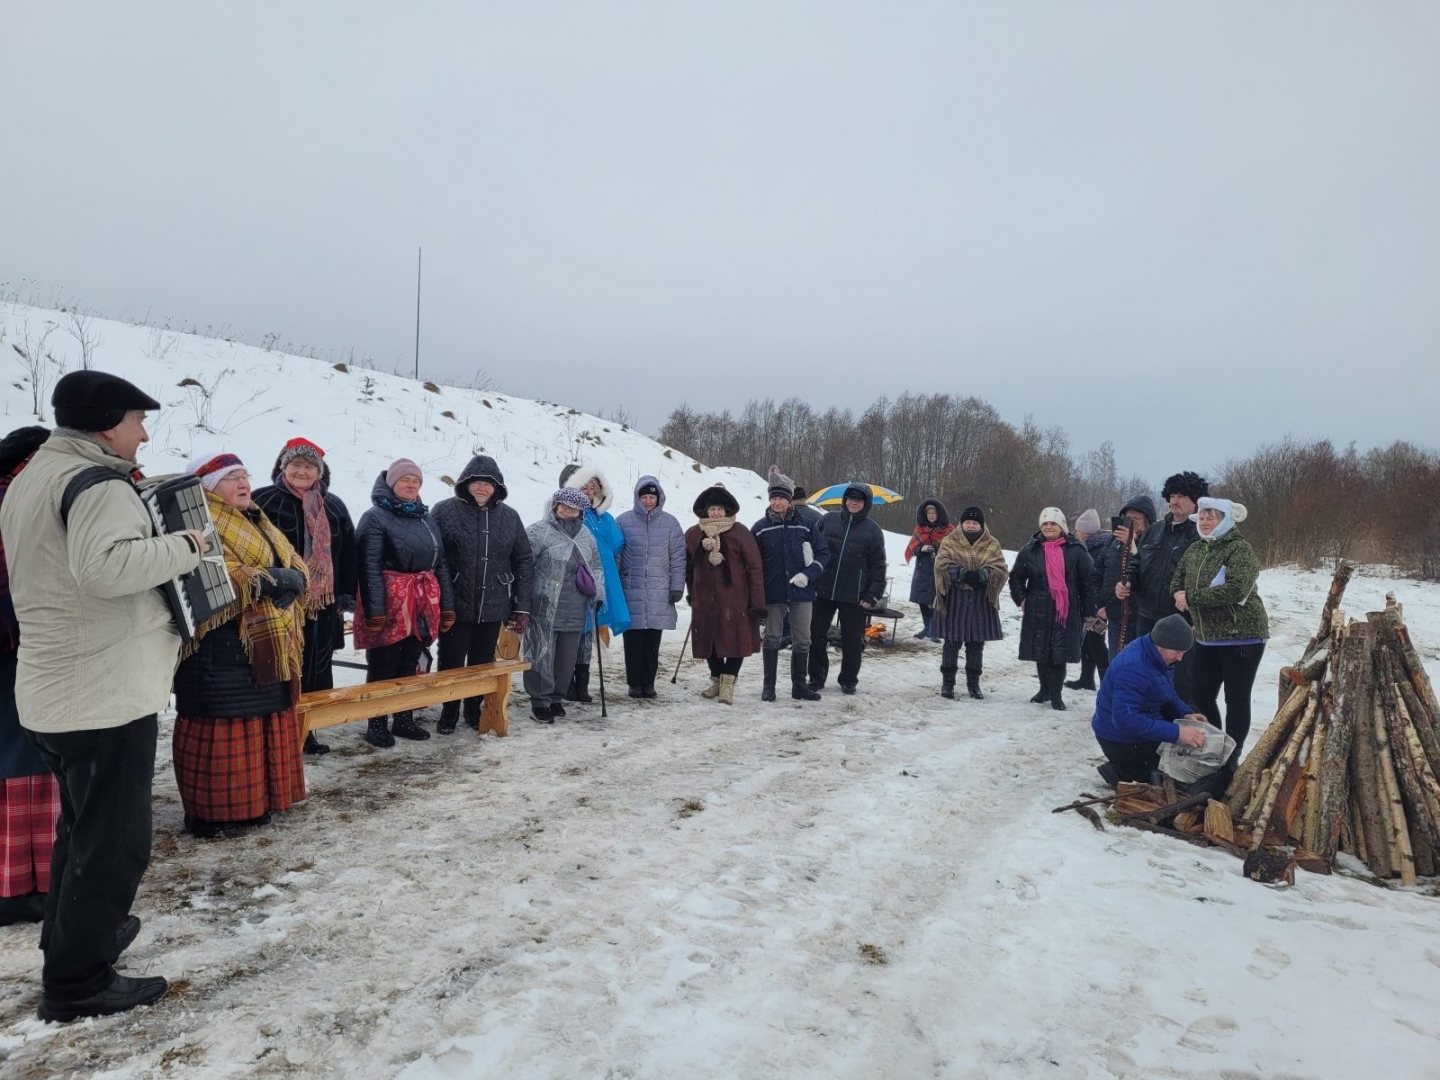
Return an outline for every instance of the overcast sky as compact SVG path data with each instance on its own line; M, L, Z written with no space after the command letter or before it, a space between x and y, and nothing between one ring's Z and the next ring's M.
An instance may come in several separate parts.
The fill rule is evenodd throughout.
M1440 446L1440 5L1433 2L1015 2L514 2L40 3L0 0L0 93L6 103L0 165L0 280L25 280L111 315L168 317L374 356L386 370L413 352L416 247L426 254L421 371L463 382L484 368L508 391L601 410L623 405L652 433L681 400L712 409L767 395L860 409L882 393L950 391L984 396L1008 419L1063 424L1079 450L1112 438L1123 470L1159 478L1178 467L1207 467L1286 433L1368 445L1401 437Z

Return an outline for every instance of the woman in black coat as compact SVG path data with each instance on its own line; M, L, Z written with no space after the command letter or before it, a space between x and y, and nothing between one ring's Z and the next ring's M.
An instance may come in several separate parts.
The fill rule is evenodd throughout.
M456 618L451 577L447 567L441 533L419 496L424 474L413 460L400 458L378 477L372 489L372 506L362 516L356 530L359 586L354 629L355 645L366 650L368 683L415 675L421 654L439 635L450 629ZM388 731L386 716L371 718L365 738L375 747L394 746L394 736L418 740L428 739L431 734L416 722L412 711L396 712L393 727Z
M1039 532L1019 551L1008 582L1013 600L1024 612L1020 637L1019 659L1036 663L1041 690L1030 700L1039 704L1048 701L1055 710L1065 710L1062 689L1068 663L1080 661L1085 619L1094 613L1095 600L1091 584L1093 562L1083 543L1068 533L1064 512L1052 507L1041 512Z
M272 470L272 485L254 491L252 499L305 559L311 584L307 599L301 693L334 688L332 662L334 650L344 648L344 612L353 611L357 586L357 554L353 521L344 503L330 491L331 475L321 447L300 436L285 443ZM311 755L329 752L329 746L318 741L313 733L307 733L303 751Z

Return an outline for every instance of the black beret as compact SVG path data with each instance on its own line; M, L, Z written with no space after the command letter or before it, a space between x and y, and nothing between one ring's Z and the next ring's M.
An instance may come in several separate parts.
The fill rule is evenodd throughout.
M56 423L61 426L87 432L107 431L121 423L127 412L134 410L149 411L159 409L161 404L121 377L94 370L82 370L68 373L58 381L52 395L51 403L55 410Z

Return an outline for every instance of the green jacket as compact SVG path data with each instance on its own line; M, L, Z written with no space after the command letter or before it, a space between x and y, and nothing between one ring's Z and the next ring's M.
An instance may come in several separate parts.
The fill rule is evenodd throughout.
M1254 550L1235 528L1216 541L1206 541L1203 537L1186 550L1171 580L1171 593L1185 591L1196 640L1202 642L1219 642L1252 639L1269 639L1268 617L1257 588L1260 565ZM1224 569L1224 583L1211 585Z

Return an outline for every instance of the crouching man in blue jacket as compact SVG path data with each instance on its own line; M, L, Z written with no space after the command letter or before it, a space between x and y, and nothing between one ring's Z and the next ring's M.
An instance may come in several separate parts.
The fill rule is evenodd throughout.
M1173 668L1194 644L1193 630L1179 614L1159 620L1150 632L1127 645L1106 670L1097 697L1092 729L1108 761L1097 769L1112 788L1120 781L1149 782L1153 770L1158 767L1160 742L1175 743L1198 749L1205 745L1205 734L1201 730L1175 723L1182 718L1206 722L1205 716L1179 698L1175 690Z

